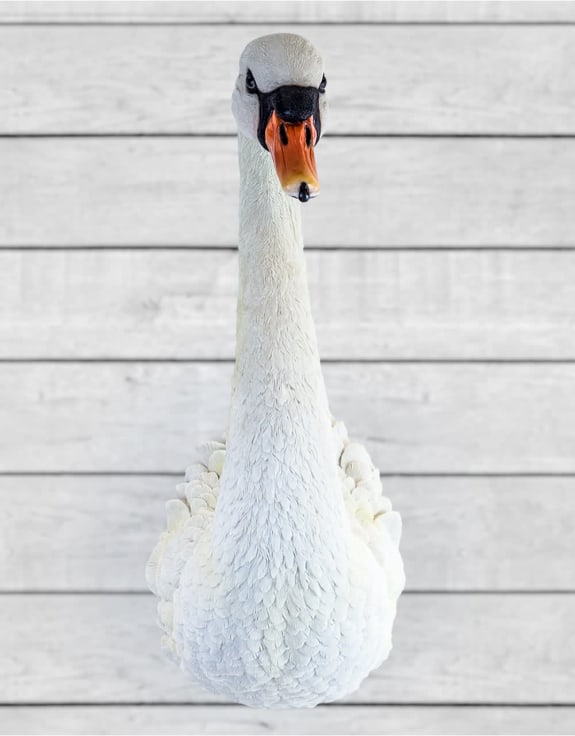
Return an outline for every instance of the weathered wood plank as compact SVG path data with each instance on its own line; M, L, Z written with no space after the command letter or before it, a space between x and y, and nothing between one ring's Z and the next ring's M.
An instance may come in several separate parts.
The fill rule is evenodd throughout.
M351 436L365 442L382 472L445 473L571 473L575 471L575 391L575 364L407 364L336 363L323 366L333 414L345 420ZM8 363L0 366L0 471L75 471L180 472L193 458L193 445L220 436L227 423L232 369L231 363L149 363Z
M71 1L44 2L36 0L19 1L10 0L0 3L0 23L129 23L140 24L144 23L245 22L328 22L333 23L368 22L396 23L482 23L514 23L567 22L575 20L574 2L541 1L495 2L449 2L432 0L409 2L373 2L362 0L330 2L294 2L282 0L275 2L262 1L236 2L225 0L220 2L165 0L150 2L128 2L121 0L106 3L90 1L83 2Z
M307 245L358 246L566 246L575 244L575 139L343 139L325 139L318 148L319 169L325 193L305 208L304 227ZM236 242L238 185L235 139L194 139L65 139L0 139L0 244L5 245L228 245Z
M328 134L442 133L575 134L575 26L514 27L480 26L311 26L281 27L305 35L321 49L326 62L330 108ZM235 133L236 128L229 106L240 51L252 38L279 30L273 26L166 26L0 27L0 134L49 133L171 133L186 134Z
M404 525L402 548L410 591L477 590L575 590L575 538L570 529L575 510L574 478L519 478L385 477L384 488L402 514ZM175 494L176 477L74 476L40 477L0 477L0 591L72 591L76 590L145 591L142 568L162 528L164 502Z
M334 359L464 359L575 358L574 306L575 252L419 251L313 251L306 253L311 297L322 357ZM237 282L237 252L207 250L173 251L160 250L78 251L0 251L0 358L234 358Z
M347 701L365 703L554 703L574 704L575 650L571 643L575 610L575 595L433 595L409 594L401 599L394 637L394 649L389 662L373 674ZM154 615L155 603L151 596L59 595L4 596L0 610L0 642L3 655L0 665L0 698L1 702L35 703L212 702L215 698L204 693L159 653L159 638Z
M326 706L307 711L277 711L250 709L239 706L165 706L10 706L2 709L0 733L13 734L116 734L250 734L363 734L473 734L483 733L528 734L572 734L575 729L575 707L524 707L502 706L483 707L411 706Z

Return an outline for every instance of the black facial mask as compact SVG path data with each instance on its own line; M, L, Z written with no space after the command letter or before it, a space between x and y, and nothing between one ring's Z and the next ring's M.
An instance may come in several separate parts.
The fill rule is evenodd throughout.
M274 109L280 119L287 123L301 123L307 120L313 115L313 121L316 134L315 144L319 140L321 133L321 126L319 110L319 90L314 87L303 87L292 85L284 85L268 93L256 92L258 96L260 109L258 127L258 140L267 151L268 148L265 141L265 130Z

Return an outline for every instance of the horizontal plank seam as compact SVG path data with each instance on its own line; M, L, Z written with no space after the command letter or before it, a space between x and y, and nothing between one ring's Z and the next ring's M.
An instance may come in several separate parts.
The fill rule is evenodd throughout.
M547 253L554 252L575 251L575 241L572 245L520 245L516 246L504 245L485 245L477 244L465 246L437 245L437 244L418 246L382 245L371 246L361 245L357 246L333 245L305 245L305 252L378 252L382 253L399 252L419 252L428 253L435 252L439 253L452 252L462 253L471 252L506 252L510 253L533 252ZM185 251L238 252L238 245L200 245L192 244L186 245L150 244L97 245L93 244L79 245L43 245L39 244L13 245L4 245L0 243L0 252L65 252L118 251L123 252L154 251L168 252L173 251Z
M183 467L181 470L156 470L148 471L126 470L95 471L91 470L84 471L80 470L41 470L29 471L20 469L7 471L0 470L0 477L85 477L121 477L140 478L153 477L182 478L184 471ZM494 478L575 478L575 472L535 471L531 472L519 471L497 472L452 472L448 471L426 472L404 472L400 471L394 472L389 471L380 474L381 479L407 478Z
M110 26L129 27L147 26L170 27L263 27L267 26L274 27L296 26L301 27L333 26L342 27L408 27L412 26L435 27L498 27L502 26L522 28L526 26L563 27L575 26L575 20L503 20L499 21L495 20L486 21L452 20L433 21L425 20L393 21L394 20L374 21L302 20L238 21L231 20L211 21L189 21L144 19L131 21L124 21L112 19L82 20L47 20L35 21L0 19L0 26L43 27L57 26L62 27L106 27Z
M518 702L507 701L499 703L490 701L470 702L437 701L431 702L421 701L405 702L366 702L342 702L318 705L316 708L328 709L333 708L350 708L371 707L382 709L391 707L397 709L418 707L441 708L517 708L564 708L569 709L574 708L575 702L571 703L567 701L555 702L542 701ZM184 706L193 708L208 707L242 707L235 703L214 701L171 701L167 702L159 701L133 701L65 702L20 701L22 702L0 702L0 709L21 708L27 707L32 708L79 708L92 707L97 708L108 707L112 708L135 707L180 707Z
M333 358L322 358L321 363L325 365L398 365L480 365L515 366L538 365L575 365L575 358L440 358L399 358L357 358L353 359ZM183 357L159 358L135 357L126 358L117 357L1 357L0 364L137 364L234 364L234 358L206 357L189 358Z
M115 139L140 138L167 139L234 139L238 136L234 133L200 132L139 132L125 131L109 132L105 131L96 133L89 132L4 132L0 133L0 139ZM395 132L391 131L383 133L328 133L323 137L334 139L469 139L518 139L522 140L575 139L575 133L525 133L487 132L481 133L433 132Z
M418 589L406 588L401 595L406 596L418 595L427 596L504 596L508 597L537 596L543 597L556 596L575 596L575 589L494 589ZM91 596L106 597L132 597L137 596L152 597L152 593L148 589L141 588L126 590L105 589L97 590L75 589L71 588L66 590L58 589L33 589L16 590L12 589L0 590L0 597L7 597L56 596L60 597L71 596L78 596L87 597Z

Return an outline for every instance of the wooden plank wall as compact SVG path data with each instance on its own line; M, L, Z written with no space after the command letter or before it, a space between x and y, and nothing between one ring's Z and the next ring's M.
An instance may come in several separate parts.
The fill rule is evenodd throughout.
M133 2L4 2L0 8L0 733L574 733L575 719L575 2ZM395 505L403 512L408 589L402 598L391 660L344 702L304 712L264 712L216 702L161 658L151 596L145 590L142 568L162 522L163 506L186 465L192 445L224 429L234 348L236 276L236 145L229 101L239 54L247 40L272 30L295 30L315 41L325 55L331 106L329 131L317 150L324 194L304 211L311 294L332 408L373 452Z

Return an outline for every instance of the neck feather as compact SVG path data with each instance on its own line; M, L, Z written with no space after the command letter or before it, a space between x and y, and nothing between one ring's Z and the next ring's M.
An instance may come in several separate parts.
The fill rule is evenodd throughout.
M240 381L246 374L249 382L253 369L261 363L261 371L267 366L275 373L294 378L312 371L321 376L320 364L314 325L310 307L301 226L301 204L282 191L269 154L258 143L239 134L240 182L239 286L236 358L236 380Z
M265 515L267 509L288 515L311 505L325 515L325 505L336 510L338 503L333 501L338 487L330 417L309 301L300 216L301 204L282 191L269 154L258 143L239 134L240 189L239 283L236 360L232 401L228 426L226 463L222 477L217 516L221 523L238 514L252 514L255 507Z

